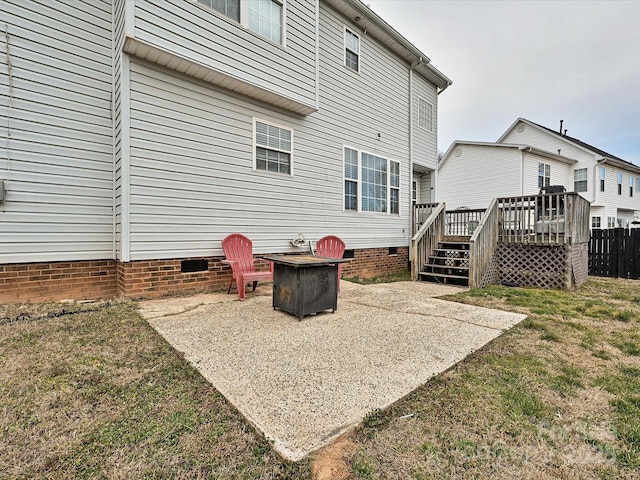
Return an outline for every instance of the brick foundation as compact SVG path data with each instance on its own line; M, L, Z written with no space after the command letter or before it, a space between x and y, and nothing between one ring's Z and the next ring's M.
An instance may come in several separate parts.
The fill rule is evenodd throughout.
M201 258L191 260L206 260L208 268L204 271L185 273L181 272L181 263L184 259L152 260L121 262L113 260L37 263L0 265L0 303L18 303L51 301L65 299L79 300L109 298L120 296L132 298L151 298L170 295L185 295L204 292L226 291L231 277L231 269L217 257ZM408 266L408 247L397 247L396 253L390 254L389 248L362 249L353 251L353 260L343 266L342 276L367 278L405 271Z
M110 298L116 296L116 261L112 260L94 261L53 262L41 263L15 264L0 265L0 303L18 303L52 301L66 299L80 300L102 298Z
M210 291L221 291L227 289L231 276L231 269L226 265L221 263L221 258L197 258L207 260L209 270L185 273L181 272L181 263L184 259L150 260L118 263L118 282L117 291L118 295L133 298L147 298L163 296L174 294L181 294L185 295Z
M342 276L344 278L354 277L369 278L396 273L408 270L408 247L397 247L395 254L389 254L390 250L387 246L387 248L376 248L353 250L354 257L351 262L343 265Z

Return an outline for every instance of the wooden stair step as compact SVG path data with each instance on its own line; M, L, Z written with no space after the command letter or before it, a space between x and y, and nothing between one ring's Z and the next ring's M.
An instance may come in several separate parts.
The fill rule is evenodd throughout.
M468 280L468 276L455 275L451 274L438 273L426 272L422 271L418 273L423 276L428 276L441 278L456 279L464 280Z
M458 270L469 270L469 266L444 265L440 264L439 264L425 264L424 267L427 268L437 269L441 270L445 269Z

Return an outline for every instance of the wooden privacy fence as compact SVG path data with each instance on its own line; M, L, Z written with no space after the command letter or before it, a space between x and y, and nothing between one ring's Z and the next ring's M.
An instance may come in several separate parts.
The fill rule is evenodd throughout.
M589 247L589 273L595 276L640 279L640 229L614 228L616 229L592 229Z

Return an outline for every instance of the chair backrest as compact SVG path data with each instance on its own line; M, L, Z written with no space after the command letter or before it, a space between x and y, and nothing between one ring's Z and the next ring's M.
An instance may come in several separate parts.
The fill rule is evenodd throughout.
M222 248L228 260L240 262L240 267L243 272L254 272L254 261L252 251L252 240L241 234L230 234L222 240Z
M343 258L346 246L343 240L336 236L330 235L331 236L326 236L318 240L316 244L316 255L323 257L334 258Z

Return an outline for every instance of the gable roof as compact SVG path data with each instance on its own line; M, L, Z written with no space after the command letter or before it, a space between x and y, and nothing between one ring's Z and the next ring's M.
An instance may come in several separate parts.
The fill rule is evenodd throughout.
M450 146L444 154L438 166L439 169L451 156L451 154L457 146L461 146L465 145L485 147L496 148L507 148L516 149L528 153L532 153L547 158L556 160L569 165L577 163L577 160L561 155L550 152L528 145L522 144L500 143L469 141L465 141L455 140Z
M595 159L600 163L607 163L634 171L636 173L640 173L640 167L630 162L624 160L607 152L600 149L580 140L570 136L562 134L558 131L552 129L523 118L518 118L505 132L498 140L500 143L514 127L520 122L522 122L545 131L573 144L578 147L588 151L603 158Z

